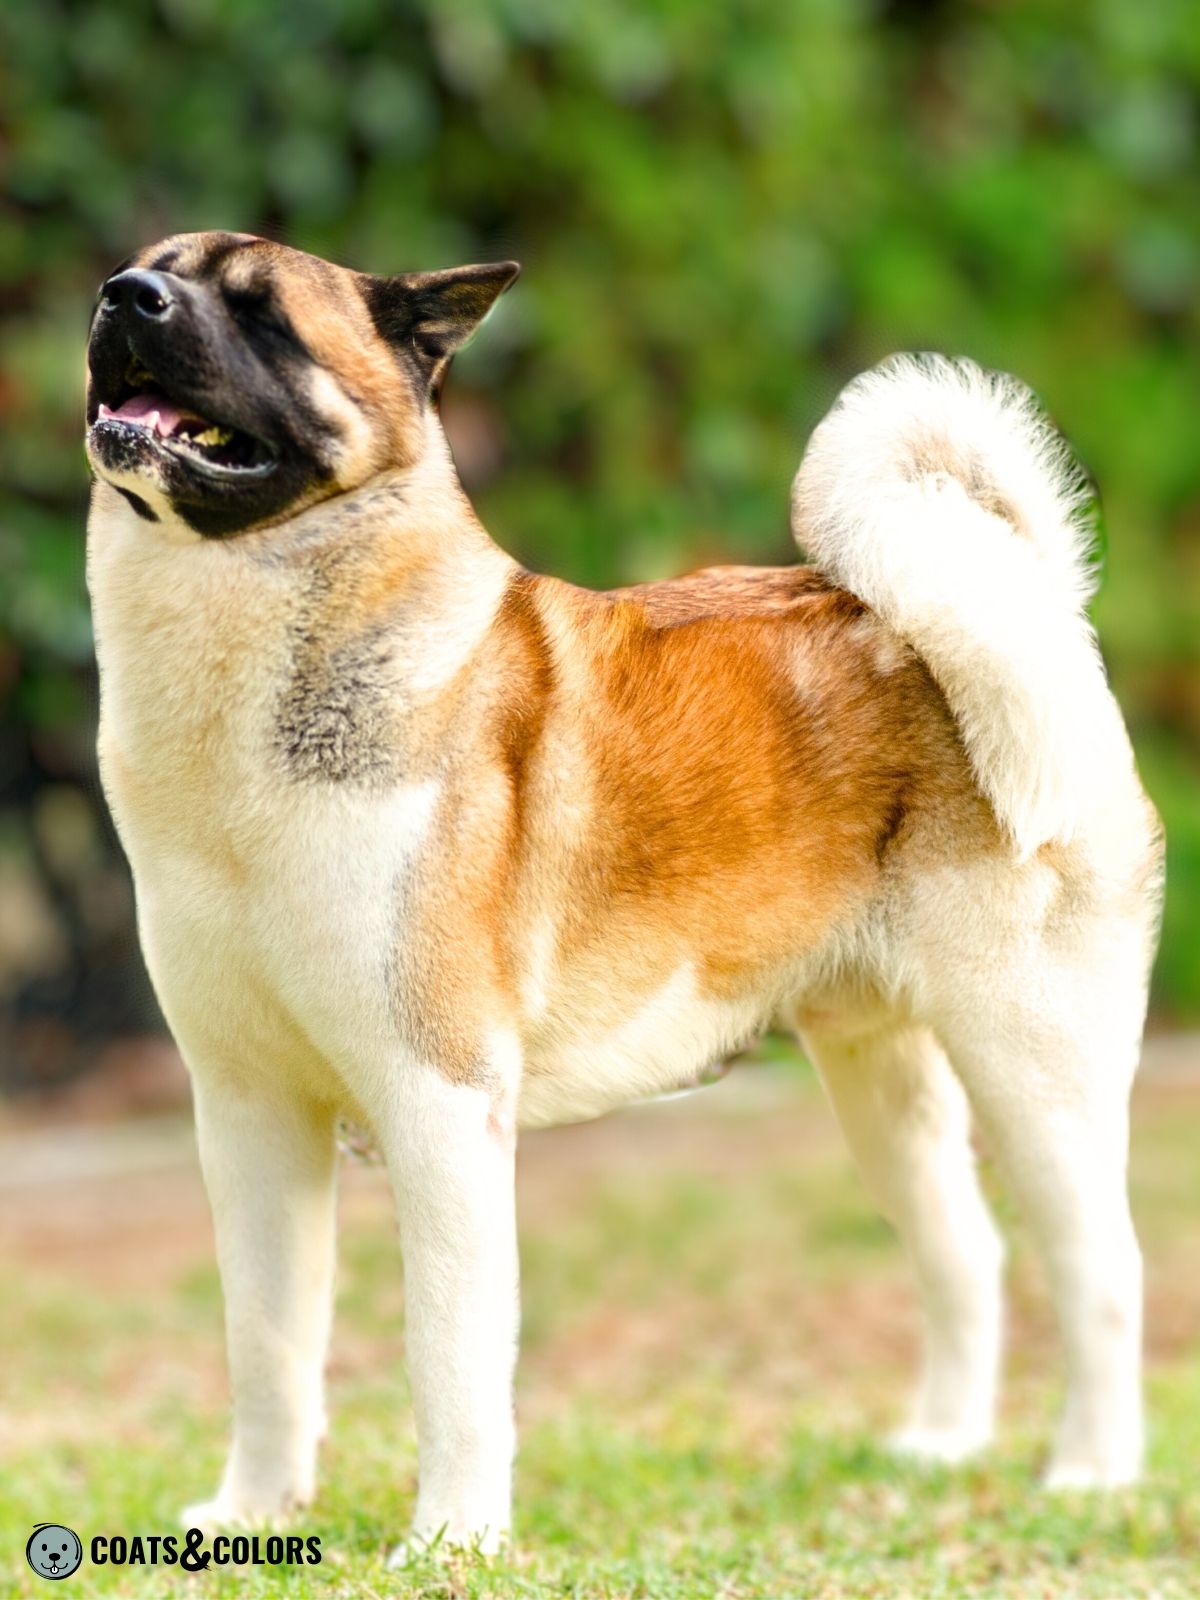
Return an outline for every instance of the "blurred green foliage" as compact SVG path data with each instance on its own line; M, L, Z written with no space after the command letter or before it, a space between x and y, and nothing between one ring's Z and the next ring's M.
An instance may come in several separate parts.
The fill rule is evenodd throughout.
M1099 482L1111 565L1096 618L1171 845L1167 935L1156 982L1160 1011L1200 1015L1200 363L1197 359L1200 180L1196 159L1200 34L1191 0L1015 0L954 4L852 0L439 0L11 0L0 12L6 195L0 215L0 467L0 663L7 809L0 813L0 849L31 858L87 935L87 898L48 861L42 790L87 786L93 694L82 553L86 479L80 446L82 347L96 283L135 246L175 230L218 227L258 230L358 267L387 272L516 254L526 274L458 365L446 411L466 479L495 537L527 562L588 583L641 580L714 559L790 560L786 493L805 435L846 377L896 348L946 348L1019 373L1036 388Z

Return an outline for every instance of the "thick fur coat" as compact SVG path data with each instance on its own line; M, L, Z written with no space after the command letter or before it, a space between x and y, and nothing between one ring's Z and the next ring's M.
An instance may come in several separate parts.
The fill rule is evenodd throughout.
M1086 616L1086 538L1076 469L1022 388L964 362L900 357L853 383L814 435L794 486L795 533L816 566L718 569L602 594L523 570L489 540L458 484L433 404L447 361L516 272L511 264L377 280L244 235L192 235L141 251L103 289L90 344L89 451L95 474L87 560L101 672L100 770L136 879L140 935L155 986L194 1079L201 1156L217 1229L234 1400L234 1439L221 1487L188 1518L213 1524L278 1516L313 1494L333 1272L335 1120L349 1114L374 1130L395 1186L405 1260L409 1354L422 1462L414 1534L494 1545L509 1529L518 1276L512 1188L517 1128L581 1117L690 1082L775 1020L801 1033L874 1195L912 1256L928 1322L925 1366L902 1448L956 1460L990 1438L1000 1346L1000 1246L973 1171L969 1115L981 1123L1046 1249L1070 1363L1068 1400L1049 1478L1070 1485L1126 1482L1140 1466L1140 1264L1125 1194L1128 1089L1136 1066L1158 910L1162 848Z

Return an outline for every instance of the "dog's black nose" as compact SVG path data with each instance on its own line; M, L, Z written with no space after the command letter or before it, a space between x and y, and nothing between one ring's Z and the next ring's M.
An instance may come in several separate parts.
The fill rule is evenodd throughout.
M168 280L163 274L143 269L129 269L110 278L103 286L102 297L107 306L128 308L149 321L163 321L170 315L175 303L175 296Z

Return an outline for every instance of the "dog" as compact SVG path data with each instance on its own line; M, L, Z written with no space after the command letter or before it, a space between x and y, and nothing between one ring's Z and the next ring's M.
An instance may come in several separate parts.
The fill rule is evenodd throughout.
M334 1270L335 1122L345 1115L373 1130L399 1210L420 1475L411 1538L494 1550L509 1531L519 1282L512 1182L518 1128L575 1120L678 1087L780 1019L814 1060L872 1196L911 1256L927 1322L922 1375L901 1450L957 1462L990 1440L1000 1355L1002 1246L978 1185L969 1128L979 1123L1046 1253L1065 1342L1069 1392L1047 1479L1060 1487L1125 1484L1141 1464L1140 1259L1126 1194L1127 1117L1159 917L1164 848L1085 611L1090 585L1085 483L1024 387L963 360L899 356L852 382L811 437L793 488L793 527L813 566L725 567L599 594L524 569L490 541L458 483L436 407L448 362L519 272L512 262L386 277L351 271L252 235L181 234L137 253L102 285L90 333L86 447L94 475L87 562L101 678L100 774L135 877L139 934L158 997L193 1078L198 1141L223 1282L233 1409L232 1448L217 1492L184 1516L203 1527L277 1518L313 1495Z

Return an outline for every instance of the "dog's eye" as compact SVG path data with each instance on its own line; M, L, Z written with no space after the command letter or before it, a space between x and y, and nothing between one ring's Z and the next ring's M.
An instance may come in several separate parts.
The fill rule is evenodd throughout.
M272 307L272 298L269 291L263 288L235 288L226 287L223 291L225 302L232 315L238 320L269 320Z
M264 333L293 344L298 344L289 321L277 304L269 289L256 287L241 289L225 288L223 292L226 304L235 321L247 332Z

